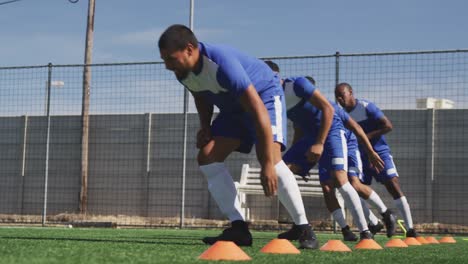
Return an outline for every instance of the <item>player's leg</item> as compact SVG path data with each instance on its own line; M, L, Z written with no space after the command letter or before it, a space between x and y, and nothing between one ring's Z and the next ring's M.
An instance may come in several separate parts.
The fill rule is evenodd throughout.
M361 203L364 215L368 223L369 231L374 235L382 229L383 229L383 225L379 221L379 220L372 212L363 198L368 199L371 194L371 190L362 187L367 185L361 184L361 179L363 176L363 166L360 152L358 146L358 142L356 137L351 131L347 131L348 159L348 177L350 182L353 187L358 193L361 198Z
M303 202L293 171L299 175L306 175L311 167L306 162L303 153L307 145L299 142L291 147L285 155L285 160L280 160L275 167L278 178L278 197L280 201L285 207L292 218L294 223L291 229L278 235L278 238L293 240L299 240L300 247L314 249L318 248L318 242L314 233L307 219ZM276 155L281 155L279 143L277 148L275 148Z
M380 197L373 189L368 186L363 184L357 177L350 177L350 181L353 186L357 191L361 198L363 211L366 217L369 222L369 230L374 234L380 231L383 227L376 216L372 212L369 208L367 204L370 204L377 209L382 216L386 229L387 237L390 237L394 235L396 231L396 218L393 214L391 210L387 208Z
M399 176L396 169L393 159L390 153L379 154L382 159L385 163L385 167L383 171L378 175L378 181L382 182L385 186L387 190L393 197L395 206L397 207L401 214L405 222L407 230L406 236L410 237L415 237L418 235L414 229L412 217L410 207L408 202L400 186L399 180Z
M213 122L212 129L213 139L206 145L201 148L198 155L198 161L200 169L206 178L209 190L211 195L224 215L231 221L231 227L223 231L221 235L214 237L205 237L202 241L208 244L213 244L220 240L232 241L241 246L250 246L252 243L252 237L250 233L243 213L240 206L240 201L232 177L224 163L225 160L233 151L238 150L242 146L241 139L235 137L235 131L228 124L235 122L231 118L220 114L217 119Z
M331 177L335 180L336 186L343 197L346 205L350 210L353 216L355 222L361 234L361 239L371 239L373 235L369 232L359 196L356 191L351 185L348 180L347 172L348 166L347 161L348 159L347 144L344 130L339 129L333 130L331 129L324 148L324 153L320 161L320 167L324 167L324 164L330 172Z
M353 173L350 178L350 180L353 186L358 192L362 200L364 200L368 203L363 202L363 210L369 222L369 229L374 235L382 229L382 225L368 207L367 203L370 204L376 208L382 216L385 225L387 237L390 237L394 235L396 231L396 218L390 209L389 210L380 197L370 186L372 175L376 175L376 172L369 165L367 158L366 157L364 163L361 158L361 154L357 148L355 155L356 161L356 168L354 169L359 173ZM367 175L371 180L365 180ZM363 182L367 182L369 184L363 184Z
M278 236L292 240L299 234L296 240L299 240L300 248L317 249L319 244L306 216L302 198L299 188L294 175L285 163L282 158L281 152L286 148L287 136L287 122L285 102L283 94L274 96L268 96L262 99L269 115L273 133L274 141L273 155L275 164L275 169L278 179L278 197L280 201L287 210L294 222L293 228L287 232ZM277 88L282 91L281 87Z
M329 174L324 171L320 173L322 192L323 190L324 199L328 210L331 214L340 227L342 232L344 241L357 241L358 239L356 235L352 232L346 222L343 210L340 205L336 197L335 192L335 187L334 189L335 184L329 175Z

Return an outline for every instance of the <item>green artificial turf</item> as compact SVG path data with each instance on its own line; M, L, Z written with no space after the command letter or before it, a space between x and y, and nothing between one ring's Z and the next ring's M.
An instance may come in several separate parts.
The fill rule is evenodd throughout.
M128 229L31 228L10 228L2 227L0 231L0 263L149 263L203 263L208 261L198 260L198 256L209 248L199 240L206 235L217 235L221 230ZM352 253L324 252L317 250L302 250L300 255L274 255L261 253L260 249L267 243L276 236L276 232L253 232L254 240L254 246L241 248L253 259L247 263L266 263L270 264L279 263L350 263L407 263L412 264L425 263L468 263L468 241L456 236L457 244L428 245L397 249L369 250L354 250L354 243L345 243L353 249ZM318 233L318 237L322 245L329 239L341 239L340 235ZM388 240L384 235L377 235L376 240L382 247ZM219 261L215 263L225 263Z

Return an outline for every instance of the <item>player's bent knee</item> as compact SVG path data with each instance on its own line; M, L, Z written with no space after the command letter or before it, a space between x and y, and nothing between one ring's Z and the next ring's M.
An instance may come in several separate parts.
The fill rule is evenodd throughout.
M331 182L323 182L325 183L321 183L322 190L325 197L326 196L332 194L334 195L334 190L333 186Z
M300 175L302 173L302 169L299 165L295 164L288 163L287 165L288 167L294 175L295 174Z
M201 166L213 163L215 162L214 156L213 158L212 154L211 156L209 151L208 153L205 149L201 148L197 156L197 161L199 166Z
M392 196L395 199L401 198L404 194L401 189L400 186L398 179L398 177L394 177L383 183L388 191Z
M360 191L362 187L362 183L360 181L357 177L351 177L350 176L349 181L354 189L359 192Z

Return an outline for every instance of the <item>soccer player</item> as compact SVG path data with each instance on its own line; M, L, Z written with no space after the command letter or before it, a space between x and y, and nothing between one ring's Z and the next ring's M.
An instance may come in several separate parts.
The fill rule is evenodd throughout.
M418 236L414 228L409 204L400 186L398 174L391 154L390 148L385 139L384 135L392 130L392 125L390 121L376 105L369 101L355 98L352 87L347 83L339 83L335 89L335 96L340 105L348 112L353 119L357 121L364 131L371 142L374 149L379 155L385 163L385 168L380 172L378 172L370 166L366 155L361 155L363 163L363 183L369 185L371 184L373 178L384 184L387 190L393 197L395 205L399 210L405 222L407 229L406 237L414 237Z
M204 237L203 242L213 244L219 240L232 241L241 246L252 246L252 237L240 207L238 195L232 178L224 163L225 159L234 151L249 153L254 144L261 167L261 182L266 196L273 196L277 191L279 199L289 212L300 233L299 240L300 248L317 249L319 244L308 222L299 188L293 174L282 160L281 151L285 148L286 136L286 123L284 103L284 95L277 76L260 60L246 55L230 47L199 42L192 31L184 25L172 25L161 35L158 44L161 56L168 70L173 71L176 77L193 95L200 120L200 129L197 135L197 146L200 150L197 158L200 169L207 179L209 191L219 207L231 222L231 227L226 229L218 237ZM221 111L212 122L213 109L215 105Z
M376 171L381 171L385 164L375 151L362 128L338 105L334 104L336 113L340 118L345 126L346 130L345 136L347 141L348 151L348 178L354 188L358 193L361 198L362 206L365 216L369 223L368 228L374 235L381 230L383 226L375 215L369 209L365 201L375 206L382 215L388 238L394 235L396 227L396 218L383 202L380 197L370 186L362 184L361 180L362 176L362 166L361 155L358 146L358 138L363 146ZM342 226L345 224L344 217L341 210L335 211L333 215L342 228L342 232L345 239L352 237L349 233L349 227ZM337 204L332 197L332 203Z
M331 204L327 202L336 185L351 211L359 229L361 239L373 239L372 235L368 228L359 196L348 180L347 173L347 150L344 127L342 121L335 112L334 106L314 87L312 77L298 77L281 80L285 95L287 111L287 116L294 124L294 138L292 147L288 149L283 159L294 173L304 177L317 162L319 166L319 175L327 207ZM290 239L296 237L290 231L280 234L279 238ZM271 65L272 70L279 72L279 67L273 62L267 60L266 65Z

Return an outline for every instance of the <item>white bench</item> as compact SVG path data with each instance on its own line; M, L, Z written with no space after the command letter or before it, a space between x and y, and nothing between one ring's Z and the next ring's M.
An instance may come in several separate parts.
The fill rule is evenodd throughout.
M247 205L246 200L246 195L264 195L263 187L262 187L260 179L260 168L250 167L249 164L243 164L239 183L235 181L235 185L239 195L241 207L247 220L250 220L250 209ZM296 180L297 182L302 196L319 197L323 197L322 187L321 187L319 179L318 170L313 168L309 173L307 183L300 175L295 175ZM344 211L344 204L343 199L339 192L336 191L336 196L341 206Z

